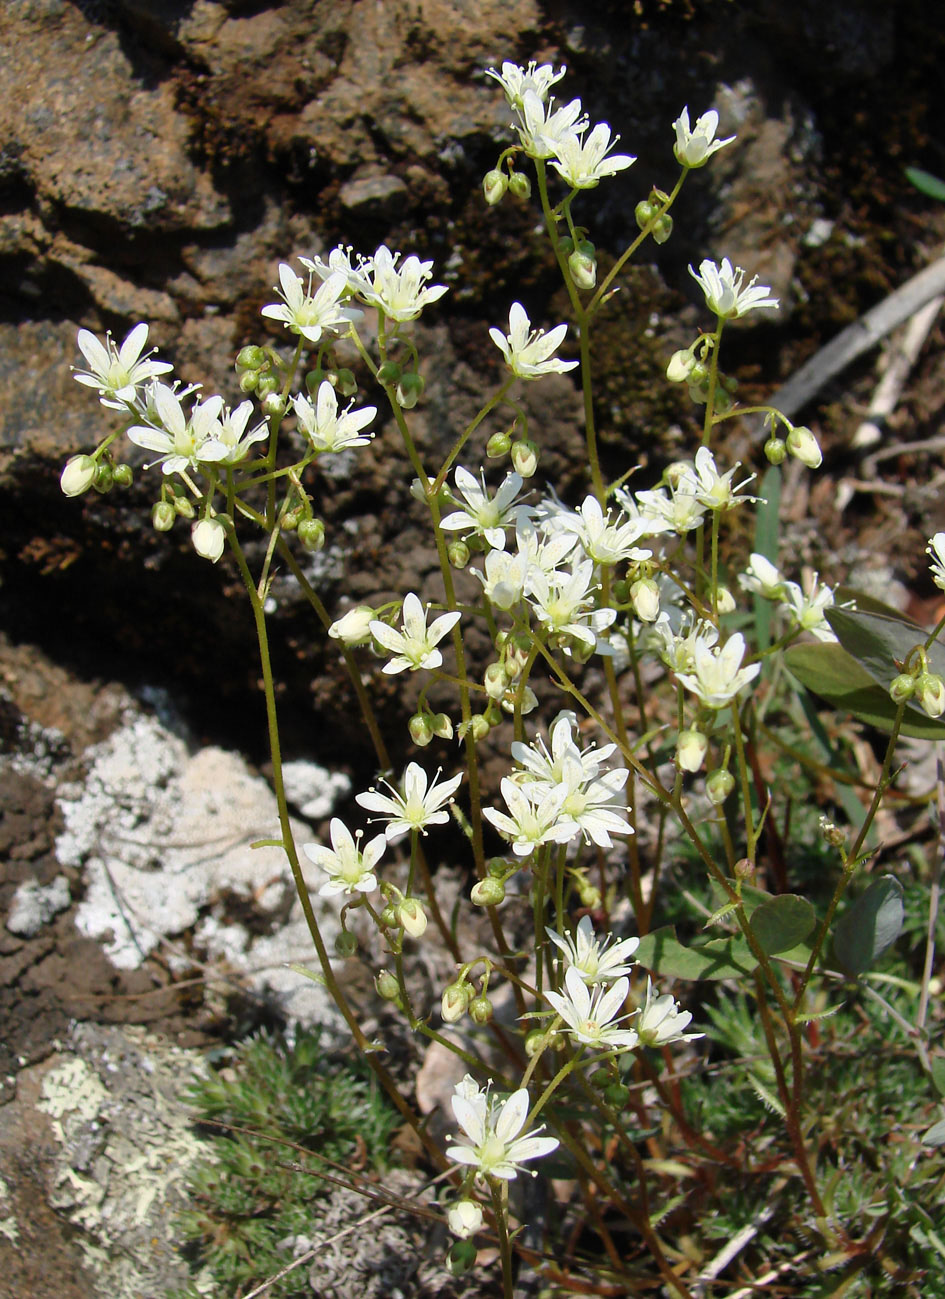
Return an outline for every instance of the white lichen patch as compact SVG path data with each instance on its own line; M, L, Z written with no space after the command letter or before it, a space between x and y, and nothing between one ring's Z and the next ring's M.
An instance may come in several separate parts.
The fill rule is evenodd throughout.
M12 1244L16 1245L19 1235L19 1230L14 1216L8 1215L0 1218L0 1235L9 1240ZM4 1179L0 1175L0 1215L8 1207L10 1200L10 1191Z
M43 886L34 880L23 881L14 895L6 922L7 929L19 937L33 937L55 916L68 908L71 901L69 886L66 877L59 874L50 884Z
M88 774L84 782L59 789L59 801L66 827L55 843L59 863L83 869L87 889L75 915L78 931L102 944L111 961L120 968L136 968L159 946L174 968L187 968L180 941L187 936L195 938L197 955L221 962L231 979L244 973L246 983L261 993L275 993L289 1017L304 1023L322 1022L342 1030L340 1018L323 988L285 973L285 963L311 961L312 948L285 853L280 846L252 847L253 841L279 838L276 798L265 781L252 773L239 755L212 746L191 753L184 740L151 716L137 715L104 742L87 750ZM296 772L309 804L319 792L326 814L347 783L315 768ZM320 923L329 948L338 930L337 909L318 902ZM293 823L300 840L312 838L310 828Z

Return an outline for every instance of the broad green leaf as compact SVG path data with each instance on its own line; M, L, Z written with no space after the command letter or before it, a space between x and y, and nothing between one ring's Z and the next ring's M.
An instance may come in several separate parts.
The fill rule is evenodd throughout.
M894 677L901 672L903 663L911 651L926 640L928 633L918 624L902 616L893 616L864 609L844 609L835 607L825 611L825 616L840 643L881 686L888 687ZM930 671L945 674L945 647L936 641L927 650Z
M945 180L921 168L911 166L904 169L904 174L914 187L926 196L945 203Z
M773 897L759 905L753 912L750 922L751 930L761 947L768 956L791 950L808 937L816 923L816 916L811 903L798 895L784 894Z
M695 946L686 947L676 939L674 926L666 926L642 937L634 957L644 968L656 974L692 980L738 978L751 973L757 964L744 938L715 939Z
M945 1096L945 1056L936 1056L931 1059L930 1063L932 1080L935 1087L940 1096Z
M888 734L892 729L897 710L885 688L840 644L818 642L789 647L784 654L785 665L801 684L835 708L846 712ZM945 739L945 722L930 718L917 708L907 704L903 714L902 734L919 739ZM889 682L897 672L894 668L889 674Z
M895 941L902 929L904 917L902 886L893 876L885 875L872 881L866 890L841 916L833 930L833 947L837 963L844 972L855 977L868 970Z
M945 1119L939 1121L924 1134L922 1138L922 1143L928 1145L936 1146L945 1145Z

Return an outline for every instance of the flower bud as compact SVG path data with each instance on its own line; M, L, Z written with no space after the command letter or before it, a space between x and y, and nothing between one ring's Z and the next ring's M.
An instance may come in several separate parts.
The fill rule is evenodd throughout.
M646 622L654 622L658 616L660 606L659 589L655 581L650 578L644 578L636 581L631 585L629 594L635 613L640 620Z
M522 478L530 478L536 472L539 456L539 450L536 444L528 439L520 439L512 443L510 454L513 467Z
M474 905L481 906L497 906L504 900L506 892L504 883L498 878L487 876L473 886L470 896Z
M340 957L346 959L350 958L356 954L358 944L356 936L351 932L344 930L336 936L334 943L335 954Z
M399 927L397 909L396 905L392 903L388 903L380 913L379 920L382 928L388 929Z
M465 1014L472 995L472 990L467 983L457 982L447 986L443 992L441 1000L441 1016L444 1022L450 1024L458 1022Z
M434 735L441 739L450 740L453 738L453 726L450 717L444 712L439 712L433 716L432 721Z
M483 1220L483 1213L479 1203L469 1199L464 1199L455 1202L449 1209L447 1216L449 1228L454 1234L462 1240L466 1240L473 1236L481 1228Z
M672 235L673 227L673 219L669 213L665 213L657 219L650 232L655 242L659 245L666 243Z
M378 381L385 387L394 386L399 383L403 372L402 368L397 362L391 361L386 361L379 368L377 374Z
M501 202L508 188L508 181L505 174L501 170L493 169L486 173L483 179L483 191L485 200L488 205L494 206Z
M526 1036L524 1046L526 1057L530 1059L541 1049L546 1040L546 1034L545 1030L536 1028L530 1031Z
M716 595L716 609L719 614L727 614L733 612L736 607L736 603L733 594L727 586L721 585L717 588Z
M462 569L468 565L470 558L470 550L468 544L460 538L450 543L447 549L447 556L450 564L453 568Z
M787 446L783 439L773 436L768 438L764 445L764 453L769 462L773 465L778 466L783 463L787 455Z
M518 634L509 638L503 649L502 660L506 671L512 680L516 680L525 668L530 654L530 645L529 638L523 634Z
M597 910L601 907L603 899L599 888L584 877L579 875L575 881L579 899L581 906L590 910Z
M325 546L325 526L322 520L313 518L304 520L298 525L297 533L304 550L311 552L318 552Z
M528 715L538 707L539 702L535 693L530 687L526 687L519 698L519 688L513 685L505 694L500 702L502 710L509 714L514 715L517 708L522 716Z
M339 368L334 375L334 386L336 390L341 396L350 398L356 395L358 391L358 385L357 380L353 372L348 368Z
M239 381L239 387L241 392L248 395L254 392L258 385L260 376L258 372L253 369L242 374Z
M460 728L460 735L463 739L467 733L471 734L474 741L478 743L488 735L491 729L490 725L486 717L481 712L472 715L467 723L463 723Z
M348 647L362 646L371 640L370 623L375 617L375 611L369 606L359 605L331 624L328 630L329 637L340 640Z
M791 427L786 440L787 451L809 468L816 469L821 465L823 457L820 447L815 437L808 427Z
M165 532L171 529L177 516L175 508L170 502L163 500L155 503L151 510L152 525L157 532Z
M425 747L431 743L434 733L431 714L423 712L418 712L409 719L408 728L411 738L418 747Z
M682 770L693 773L700 769L704 760L709 745L706 736L696 729L690 729L679 732L677 743L676 762Z
M666 377L669 382L678 383L689 381L691 371L695 363L692 353L688 348L674 352L666 369Z
M428 922L425 911L419 899L412 897L408 897L401 902L398 908L398 920L400 925L411 938L418 938L425 932Z
M484 673L484 685L487 696L491 699L500 700L510 685L510 678L505 668L501 662L495 662L488 665Z
M579 250L575 250L568 258L568 267L572 280L578 288L590 291L595 287L597 280L597 265L594 257Z
M411 409L415 407L423 393L425 385L423 378L417 372L407 372L401 376L396 388L396 399L403 409Z
M916 680L911 674L903 673L894 678L889 687L889 693L893 703L897 705L910 699L915 692Z
M511 173L508 183L509 191L514 198L525 201L530 198L532 189L529 177L524 173L515 171Z
M173 500L173 506L177 515L188 520L193 520L196 516L196 510L189 498L181 494L175 494Z
M257 396L262 403L267 396L279 392L279 380L274 375L264 374L258 380L256 387Z
M927 672L921 672L915 681L915 697L920 706L930 718L938 718L945 710L945 682L942 677L936 674Z
M106 462L102 462L97 465L95 476L92 485L94 490L100 494L105 494L110 491L114 484L114 478L112 466Z
M480 1026L487 1024L493 1018L493 1004L486 995L479 995L471 1000L468 1007L468 1013L473 1022Z
M60 488L66 496L72 497L84 494L92 485L97 473L97 465L91 456L83 455L72 456L67 462L61 474L60 481Z
M447 1253L446 1260L446 1266L451 1276L458 1278L470 1271L475 1265L478 1252L474 1243L470 1240L456 1240Z
M706 780L706 794L712 804L716 806L722 805L735 788L735 779L728 770L718 769L708 776Z
M286 408L286 401L281 392L272 392L265 395L262 399L260 404L263 413L270 418L282 416Z
M734 869L734 875L736 879L742 882L750 881L755 876L755 867L749 858L743 857L735 862Z
M486 864L486 870L489 877L496 878L504 880L509 873L509 863L504 857L495 857L490 859Z
M381 970L375 978L375 987L380 997L386 1001L395 1002L400 998L400 988L396 976L388 970Z
M641 201L635 206L634 213L635 219L639 229L644 230L653 219L659 210L657 206L647 201Z
M498 459L508 455L512 445L512 440L508 431L499 431L491 435L486 446L486 457L493 459Z
M195 549L200 556L216 564L222 555L225 543L225 530L217 518L207 518L196 521L192 527L192 541Z
M258 371L266 362L266 355L263 349L257 345L247 345L240 350L236 358L236 369L246 371Z
M621 1082L611 1082L604 1090L604 1098L608 1105L617 1110L622 1110L628 1103L630 1096L629 1088Z
M121 463L116 465L113 471L113 476L115 484L120 488L125 489L131 486L133 482L133 471L131 466L125 463Z
M847 838L846 833L839 827L825 816L821 816L819 820L820 831L825 841L830 845L837 848L845 846Z

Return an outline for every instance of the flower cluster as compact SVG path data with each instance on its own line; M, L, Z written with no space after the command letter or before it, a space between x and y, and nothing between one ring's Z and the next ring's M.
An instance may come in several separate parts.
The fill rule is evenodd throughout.
M451 1102L454 1115L464 1135L446 1148L446 1157L473 1170L475 1177L485 1179L513 1180L526 1162L546 1156L559 1147L557 1138L540 1136L543 1126L523 1134L529 1111L528 1091L522 1087L502 1102L488 1090L480 1089L471 1076L467 1075L456 1087Z

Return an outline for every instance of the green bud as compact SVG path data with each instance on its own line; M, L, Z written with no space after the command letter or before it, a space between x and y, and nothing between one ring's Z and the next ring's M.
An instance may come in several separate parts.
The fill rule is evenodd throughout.
M433 716L432 721L434 735L441 739L450 740L453 738L453 725L449 716L444 712L439 712Z
M582 906L590 910L598 910L602 904L602 896L599 888L593 884L583 876L579 876L575 881L577 888L578 896Z
M411 409L415 407L423 393L425 385L423 378L417 372L409 372L402 375L396 389L396 398L403 409Z
M383 386L388 387L394 386L398 384L401 378L403 371L401 366L397 363L393 361L386 361L379 368L377 374L377 379Z
M446 1254L446 1268L453 1277L458 1278L469 1272L475 1265L478 1252L476 1246L472 1240L468 1239L455 1240Z
M159 532L165 532L171 529L177 516L176 510L170 502L163 500L155 503L151 510L152 524L155 530Z
M236 369L246 371L257 371L265 364L267 359L265 351L259 345L247 345L242 348L236 358Z
M819 820L820 830L823 837L828 844L837 848L841 848L846 844L847 836L843 830L825 816L821 816Z
M502 458L508 454L512 445L512 440L510 434L506 431L500 431L491 435L486 446L486 454L488 458L497 459Z
M100 462L96 468L95 476L92 483L93 489L100 494L105 494L111 490L114 485L114 476L112 466L106 462Z
M522 478L530 478L536 471L539 458L539 448L534 442L528 439L519 439L512 444L510 453L513 466Z
M493 1018L493 1005L487 996L479 995L471 1000L468 1007L468 1013L473 1022L480 1026L487 1024Z
M652 228L651 234L655 242L659 245L666 243L672 235L673 227L673 218L667 213L665 213L657 219Z
M464 738L467 733L472 735L474 742L478 743L488 735L491 729L489 722L483 714L477 713L472 715L467 723L462 723L459 729L461 738Z
M575 249L574 241L568 236L564 236L559 241L558 247L561 255L568 259Z
M597 266L595 258L576 250L568 257L568 266L573 282L578 288L589 291L595 287L597 280Z
M262 398L260 403L263 413L269 417L277 417L283 415L286 409L286 400L280 392L270 392Z
M305 375L305 385L308 392L311 397L315 397L321 385L326 380L326 373L319 367Z
M395 975L389 971L383 970L375 977L375 986L380 998L390 1002L396 1002L400 996L400 989L398 981Z
M379 917L382 928L399 928L397 908L393 903L389 903L380 913Z
M280 387L278 378L270 374L265 374L259 377L256 387L257 396L261 402L268 396L278 392Z
M711 803L716 806L723 804L735 787L735 779L728 770L718 769L708 776L706 780L706 793Z
M489 877L504 880L509 873L509 864L505 858L499 857L493 857L486 864L487 873Z
M358 392L358 386L356 378L353 372L347 368L340 368L335 372L334 379L334 386L337 392L344 397L353 397Z
M734 872L735 878L743 882L747 882L753 878L755 873L755 868L752 862L747 858L741 858L734 864Z
M241 392L248 395L256 390L260 377L257 371L251 370L244 373L240 376L239 385Z
M470 550L468 544L461 539L457 539L449 544L447 548L447 554L451 567L458 569L463 569L468 565L470 558Z
M133 482L133 471L130 465L122 463L115 466L113 472L114 484L120 488L125 489L131 486Z
M482 715L488 723L490 729L500 724L503 720L501 710L497 701L490 701Z
M911 674L903 673L895 677L889 686L889 693L893 703L897 705L911 698L915 691L916 680Z
M525 173L519 172L513 172L509 178L508 185L509 191L513 197L519 200L526 200L530 198L531 194L531 183L529 178Z
M787 446L783 439L772 436L764 443L764 453L769 462L773 465L777 466L782 464L786 458L787 454Z
M487 696L491 699L500 701L511 683L508 673L502 663L495 662L488 665L484 674L484 685Z
M353 957L357 951L358 943L355 935L347 931L343 931L336 936L334 943L335 954L340 957L346 959Z
M618 1082L613 1082L604 1089L604 1099L613 1109L622 1110L627 1104L630 1097L630 1090L625 1084Z
M323 520L311 518L300 522L297 529L299 539L304 549L310 552L318 552L325 546L325 526Z
M443 992L441 1000L441 1016L445 1023L456 1023L464 1016L472 996L472 990L468 984L461 982L457 982L447 986Z
M196 516L196 511L194 506L190 499L184 495L175 493L173 501L174 508L178 516L188 520L193 520Z
M470 896L474 905L487 907L499 905L505 898L506 892L504 883L499 879L487 875L473 886Z
M486 173L483 179L483 191L485 200L488 205L494 206L501 202L508 188L508 181L504 173L497 169L492 169Z
M692 363L689 368L687 379L690 385L700 387L708 381L710 372L708 366L702 361L693 359Z
M409 719L408 728L411 738L418 747L426 747L432 740L434 733L432 718L430 713L418 712Z
M942 677L937 674L926 672L921 672L915 682L915 699L930 718L939 718L945 710L945 682Z
M529 1059L534 1057L544 1044L546 1039L546 1034L544 1029L532 1029L526 1036L524 1044L525 1054Z
M282 514L281 523L282 530L291 532L297 529L299 524L304 518L304 507L300 505Z
M659 207L647 201L641 201L635 206L634 213L635 219L639 229L644 230L657 214Z

